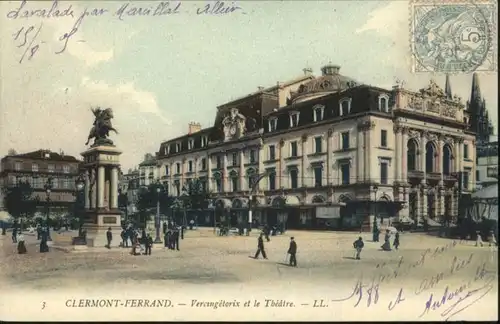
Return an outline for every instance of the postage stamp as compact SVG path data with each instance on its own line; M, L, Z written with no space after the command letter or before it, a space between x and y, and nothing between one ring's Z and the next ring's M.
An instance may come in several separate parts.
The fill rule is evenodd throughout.
M419 0L410 0L410 39L412 59L412 72L458 73L481 72L490 72L497 71L497 1L457 1L449 0L441 1Z

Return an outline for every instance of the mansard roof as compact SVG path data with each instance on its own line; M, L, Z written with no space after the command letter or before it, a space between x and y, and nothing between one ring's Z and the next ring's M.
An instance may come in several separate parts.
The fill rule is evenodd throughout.
M81 162L73 156L61 154L53 152L46 150L41 149L39 150L22 154L13 155L4 157L2 160L8 158L19 158L37 160L45 160L65 162Z

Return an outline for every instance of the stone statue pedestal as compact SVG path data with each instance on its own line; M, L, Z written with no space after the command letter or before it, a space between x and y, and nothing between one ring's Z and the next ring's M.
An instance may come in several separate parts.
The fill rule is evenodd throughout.
M87 241L89 246L98 247L103 247L107 245L107 231L110 227L113 235L111 247L118 247L121 240L120 234L122 230L121 221L121 212L118 208L118 187L119 157L122 152L112 145L97 145L80 154L84 157L83 167L85 170L85 201L86 217L83 227L87 232Z

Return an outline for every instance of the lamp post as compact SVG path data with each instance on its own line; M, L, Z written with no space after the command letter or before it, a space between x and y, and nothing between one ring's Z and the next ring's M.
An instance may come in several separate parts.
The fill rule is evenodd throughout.
M51 190L53 189L52 178L53 177L49 177L47 180L46 184L44 186L46 193L47 212L46 216L47 230L47 241L52 241L50 234L50 204L51 200L50 198Z
M187 222L186 208L188 205L188 201L189 195L186 187L184 186L182 189L181 198L183 210L183 218L182 222L184 223L181 225L185 227Z
M155 244L159 244L162 243L160 236L160 195L162 187L162 186L158 180L157 182L156 188L157 198L156 214L155 221L155 237L156 235L154 242Z
M374 221L376 222L378 217L378 203L377 205L378 200L377 195L378 189L379 189L377 185L374 185L373 189L374 193L374 197L375 209Z
M80 203L81 203L80 199L81 194L84 189L85 185L85 180L83 174L79 174L79 175L75 180L75 190L74 194L75 198L75 214L74 216L78 218L78 222L81 226L82 221L80 213L81 209ZM80 232L79 235L81 234ZM80 230L80 226L79 227Z

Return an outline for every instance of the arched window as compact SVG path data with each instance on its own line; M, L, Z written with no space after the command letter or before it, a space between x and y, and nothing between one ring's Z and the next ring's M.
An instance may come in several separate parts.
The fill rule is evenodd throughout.
M443 148L442 164L443 174L448 175L451 173L452 159L452 150L449 144L445 144Z
M339 101L340 106L339 108L340 110L340 116L345 116L349 114L351 106L351 98L344 98Z
M215 182L216 192L222 192L223 190L222 181L222 177L220 173L219 172L215 172L217 173L214 173L214 178Z
M255 169L252 168L248 169L247 170L246 175L247 173L249 189L252 190L253 187L256 180L256 176Z
M312 202L314 204L320 204L325 202L325 201L324 197L320 196L321 195L317 195L313 197Z
M435 164L436 152L434 144L432 142L428 142L426 145L426 166L425 171L429 173L435 172Z
M417 161L418 149L418 145L415 139L411 139L408 141L407 148L407 165L408 171L416 171L417 169Z
M379 96L379 111L385 112L389 112L389 100L388 96L384 95L380 95L382 96Z

